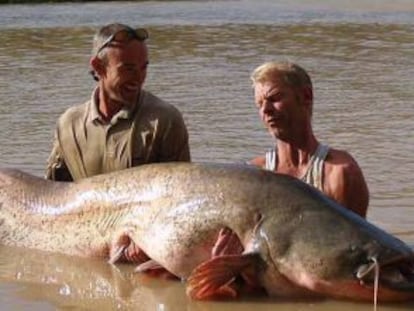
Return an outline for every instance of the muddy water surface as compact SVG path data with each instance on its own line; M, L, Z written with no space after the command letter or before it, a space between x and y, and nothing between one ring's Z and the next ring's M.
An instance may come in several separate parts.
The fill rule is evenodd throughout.
M309 70L313 78L315 88L314 129L320 140L335 147L348 150L358 161L363 170L371 192L369 220L414 245L414 121L414 3L408 0L384 1L362 0L349 5L335 0L326 5L324 1L268 1L207 1L109 2L82 4L0 6L0 29L1 33L0 58L0 166L19 168L37 175L43 175L56 119L65 109L88 99L95 83L87 73L91 39L96 28L112 20L148 28L151 34L150 45L151 62L146 88L177 106L183 113L190 131L193 161L234 162L245 161L272 146L272 141L261 125L253 104L249 75L254 67L268 60L287 59L297 62ZM115 309L154 310L372 310L372 305L331 301L305 302L285 302L272 299L247 300L228 303L191 302L185 297L183 284L150 279L132 274L130 266L112 267L102 262L1 247L0 252L0 304L2 310L111 310ZM413 310L413 303L399 306L380 306L379 310Z

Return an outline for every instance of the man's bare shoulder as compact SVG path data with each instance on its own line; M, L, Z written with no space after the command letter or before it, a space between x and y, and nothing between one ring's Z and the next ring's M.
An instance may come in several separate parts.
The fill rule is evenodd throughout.
M361 168L351 154L346 151L334 149L330 149L325 164L325 175L324 188L328 195L336 200L345 206L363 216L365 216L368 205L369 197L368 187L367 186Z
M359 183L363 182L365 183L362 171L356 160L352 156L349 152L342 150L334 149L330 149L325 162L325 175L328 182L334 180L339 181L343 181L346 185L346 183L358 181ZM338 183L342 185L342 182Z
M325 162L329 165L344 169L352 169L353 166L358 166L357 162L356 161L350 153L344 150L334 149L335 148L330 148L327 156Z

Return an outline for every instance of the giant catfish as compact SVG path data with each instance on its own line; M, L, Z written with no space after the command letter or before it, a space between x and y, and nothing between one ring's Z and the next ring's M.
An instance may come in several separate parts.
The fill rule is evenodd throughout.
M147 165L93 177L71 183L49 181L15 170L6 169L0 172L0 244L31 248L80 256L101 256L116 261L121 250L133 243L146 253L151 260L143 263L138 270L148 270L154 261L172 274L188 281L188 293L192 298L203 299L220 294L234 296L237 289L230 285L238 278L261 286L269 295L285 297L304 297L321 296L357 300L372 300L375 288L377 299L384 301L398 301L414 299L414 253L406 244L331 200L318 191L297 179L244 165L182 163L149 164ZM243 253L227 254L211 257L219 231L226 227L237 236L244 249Z

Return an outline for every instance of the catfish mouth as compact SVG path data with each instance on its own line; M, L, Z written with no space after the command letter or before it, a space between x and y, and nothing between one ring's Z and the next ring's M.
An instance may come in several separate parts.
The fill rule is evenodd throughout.
M394 258L385 262L379 262L375 257L371 257L368 263L360 266L357 271L356 276L359 280L361 284L383 288L393 291L410 293L414 297L414 256L403 256Z

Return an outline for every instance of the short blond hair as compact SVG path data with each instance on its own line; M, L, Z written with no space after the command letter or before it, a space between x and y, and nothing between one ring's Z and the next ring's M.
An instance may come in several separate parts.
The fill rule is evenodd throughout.
M294 63L288 62L279 62L274 61L270 62L267 62L257 67L252 73L250 77L253 83L253 86L258 83L273 82L277 79L281 79L289 86L297 88L298 87L308 86L308 87L312 88L312 82L310 77L306 70L300 66Z

